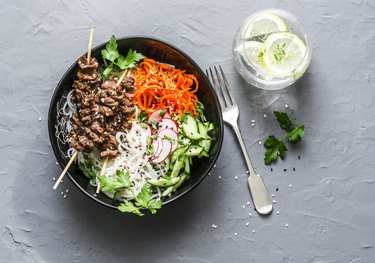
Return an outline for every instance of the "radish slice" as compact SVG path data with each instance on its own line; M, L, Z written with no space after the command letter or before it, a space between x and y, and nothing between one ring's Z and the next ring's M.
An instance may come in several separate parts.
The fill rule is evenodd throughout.
M162 150L159 155L158 157L152 159L151 162L154 164L158 164L166 160L169 155L170 154L172 149L172 145L169 141L165 139L161 139L162 141Z
M151 122L154 122L155 124L159 122L162 118L160 115L162 111L163 110L159 110L155 111L149 115L148 119L148 123L151 124Z
M170 129L166 128L168 129L162 129L157 133L160 138L165 139L166 139L165 136L169 137L172 141L172 147L171 151L174 151L178 146L178 135L174 130Z
M171 115L170 115L167 111L163 118L167 118L172 119Z
M154 153L151 157L151 159L154 159L158 157L162 151L163 147L163 141L159 136L157 139L153 140L153 143L152 141L155 151L154 149Z
M161 118L163 119L159 120L158 125L159 130L166 129L171 129L177 133L178 133L178 127L177 123L173 120L169 118Z

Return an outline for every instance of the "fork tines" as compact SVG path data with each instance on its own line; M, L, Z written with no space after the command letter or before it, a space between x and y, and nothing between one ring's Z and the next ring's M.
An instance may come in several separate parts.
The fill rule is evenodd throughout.
M208 78L211 78L211 81L214 87L219 99L220 104L222 108L226 108L236 106L236 102L229 87L229 85L224 73L220 65L219 66L220 73L215 65L214 68L213 66L215 73L214 75L212 68L209 68L209 72L208 70L206 70L206 74Z

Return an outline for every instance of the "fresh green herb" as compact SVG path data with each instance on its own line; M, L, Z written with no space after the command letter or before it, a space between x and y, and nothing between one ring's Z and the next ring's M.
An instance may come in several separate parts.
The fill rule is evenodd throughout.
M168 137L170 136L164 135L164 139L168 140L171 144L173 142L172 138Z
M130 49L125 57L118 52L118 45L115 36L112 36L106 46L101 52L103 58L104 64L103 68L105 68L102 72L102 76L106 79L108 78L109 74L113 71L115 67L119 68L120 70L124 70L130 68L135 67L136 63L143 59L145 57L141 53L137 53L137 52ZM108 65L107 61L110 62Z
M298 125L297 127L292 130L288 132L288 139L290 142L294 144L300 142L302 138L304 135L304 125Z
M146 140L147 144L150 144L152 140L154 140L158 138L158 135L156 134L154 135L147 136Z
M101 190L104 192L108 192L115 191L120 189L127 188L129 187L130 177L128 172L125 173L119 170L116 171L116 175L115 177L111 177L101 176L98 177L102 188Z
M164 110L162 111L161 111L159 115L160 115L160 116L162 119L165 115L167 111L168 110Z
M125 212L130 212L141 216L145 215L140 211L143 209L148 209L152 214L156 213L158 209L160 209L162 205L162 201L159 199L151 199L152 195L152 192L148 184L146 184L142 187L141 191L135 199L135 204L129 201L125 200L118 208L120 211Z
M279 158L284 159L287 149L284 142L285 138L287 138L293 144L300 142L304 135L304 125L298 124L294 124L293 122L285 112L280 112L274 111L274 114L281 128L287 132L284 137L284 138L280 140L276 138L276 137L272 135L268 137L264 143L264 147L267 149L264 160L265 164L268 165L277 160L278 156Z
M138 120L141 122L146 122L148 118L148 114L142 111L138 116Z
M276 45L276 49L274 53L274 57L277 62L280 63L281 63L283 58L284 58L286 54L284 49L285 47L285 43L281 45L279 44Z
M152 120L150 123L150 124L152 128L152 129L157 130L158 128L156 122Z
M196 110L199 114L200 118L204 123L206 120L204 113L204 106L199 100L198 102L198 106L197 104Z
M145 184L142 188L138 196L134 196L134 202L126 200L117 208L123 212L130 212L141 216L145 215L141 211L142 209L146 209L150 210L153 214L157 212L157 209L160 209L162 205L162 201L159 199L151 199L153 195L149 185ZM128 189L134 194L130 186L130 177L128 172L125 173L119 170L116 171L116 176L114 177L99 176L99 179L103 192L110 192L115 191L116 194L118 190L124 189Z
M280 156L283 160L285 156L285 153L287 150L283 141L282 140L278 140L275 136L269 136L265 142L264 145L267 150L265 154L265 156L264 161L267 166L277 159L278 156Z
M278 122L279 122L280 126L283 130L288 131L290 130L290 128L293 124L286 112L280 112L274 111L274 115L275 115Z
M264 56L264 52L260 51L258 55L258 57L263 57Z
M143 129L147 129L148 127L149 126L145 123L140 123L140 127Z

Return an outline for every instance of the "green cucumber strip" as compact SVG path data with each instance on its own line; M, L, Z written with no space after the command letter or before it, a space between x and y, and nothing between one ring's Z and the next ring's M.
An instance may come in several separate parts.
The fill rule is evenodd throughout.
M190 145L188 149L185 154L187 155L185 156L198 156L202 151L203 149L204 148L198 145Z
M176 178L166 179L162 178L158 179L152 179L148 180L148 183L154 186L161 187L168 187L174 185L178 183L180 179L180 177L174 177Z
M184 163L184 159L187 157L184 156L179 156L176 162L173 167L172 174L171 172L171 177L177 177L177 176L182 168Z
M189 158L185 158L184 162L185 164L185 171L186 173L190 173L190 167Z

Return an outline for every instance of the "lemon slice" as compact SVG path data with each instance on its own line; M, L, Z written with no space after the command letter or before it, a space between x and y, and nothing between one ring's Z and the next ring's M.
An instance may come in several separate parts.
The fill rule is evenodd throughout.
M266 13L257 16L254 18L248 21L246 25L242 28L244 28L242 35L243 39L259 36L266 35L271 33L278 32L287 31L287 26L283 20L278 16L270 13Z
M268 36L264 43L263 57L263 62L269 73L275 76L282 77L286 77L295 72L301 65L304 60L305 55L307 51L305 43L296 35L292 33L275 33Z
M261 42L255 41L248 41L243 43L237 47L237 51L245 60L250 61L253 65L257 67L266 69L263 62L262 58L259 55L262 49L263 49L263 45Z

